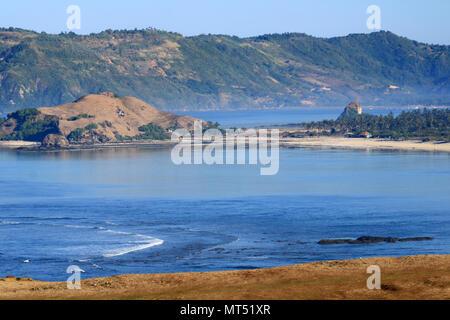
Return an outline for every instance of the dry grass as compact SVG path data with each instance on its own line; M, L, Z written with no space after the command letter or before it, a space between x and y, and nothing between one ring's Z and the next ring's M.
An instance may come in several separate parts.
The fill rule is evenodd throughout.
M193 128L193 124L196 119L188 116L181 116L160 110L134 97L126 97L118 98L114 97L112 93L103 93L95 95L87 95L75 102L54 107L38 108L43 114L57 116L59 119L59 127L62 133L66 136L75 129L79 128L83 128L90 124L97 124L109 122L109 126L99 127L96 131L104 135L114 142L116 132L123 136L134 136L141 133L138 128L149 123L162 126L164 128L170 127L176 124L185 128ZM93 118L84 118L74 121L66 120L81 114L88 114Z
M82 290L67 290L65 282L45 282L28 280L0 279L0 298L5 299L206 299L374 299L450 299L450 255L423 255L397 258L370 258L364 259L320 262L266 269L194 273L121 275L104 278L82 280ZM368 265L379 265L381 269L382 290L368 290L365 282L369 276L366 272Z

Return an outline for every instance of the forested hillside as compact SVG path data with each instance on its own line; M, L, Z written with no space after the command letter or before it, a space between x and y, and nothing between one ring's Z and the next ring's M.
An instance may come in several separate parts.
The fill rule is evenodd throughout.
M112 91L121 96L135 96L153 105L167 110L219 108L255 108L312 105L345 105L351 100L358 100L365 105L450 104L450 69L449 46L429 45L406 39L389 32L380 32L325 39L297 33L277 34L246 38L218 35L203 35L192 37L152 29L128 31L105 31L97 34L81 35L66 33L55 35L11 28L0 30L0 112L4 113L27 107L52 106L72 101L85 94Z

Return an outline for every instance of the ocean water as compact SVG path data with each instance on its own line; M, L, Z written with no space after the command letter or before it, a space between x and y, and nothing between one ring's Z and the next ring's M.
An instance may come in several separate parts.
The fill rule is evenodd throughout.
M256 165L173 165L170 159L170 150L134 149L112 149L99 151L21 152L0 150L0 275L26 276L41 280L58 281L67 279L66 269L70 265L77 265L84 270L83 278L134 273L205 271L269 267L323 260L381 256L397 256L417 254L450 254L450 158L448 154L436 153L360 151L313 149L280 149L280 170L276 176L261 176ZM326 238L352 238L365 235L403 237L430 236L436 240L419 242L383 243L364 245L318 245L317 241Z
M331 119L335 120L342 112L344 107L306 107L302 108L286 109L251 110L221 111L199 111L179 112L179 114L192 116L198 118L214 122L219 122L222 128L227 128L233 127L242 128L244 127L249 128L259 126L294 124L313 121L319 121L327 119ZM386 115L391 112L395 115L399 114L403 111L412 110L412 108L404 107L363 107L363 112L370 114L381 115Z

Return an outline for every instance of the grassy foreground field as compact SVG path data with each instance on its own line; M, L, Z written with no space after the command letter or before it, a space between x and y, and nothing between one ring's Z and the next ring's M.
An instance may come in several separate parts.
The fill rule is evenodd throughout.
M193 273L120 275L111 277L82 280L81 290L68 290L65 282L48 282L36 281L25 278L10 278L0 279L0 299L7 299L202 299L352 299L450 299L450 255L423 255L395 258L365 258L353 260L329 261L311 263L266 269ZM369 265L378 265L381 270L381 290L369 290L366 285L367 278L371 275L366 272Z

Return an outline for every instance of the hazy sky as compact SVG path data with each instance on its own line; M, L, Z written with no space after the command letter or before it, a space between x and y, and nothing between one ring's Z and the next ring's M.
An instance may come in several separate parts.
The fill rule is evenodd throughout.
M11 26L53 33L68 31L66 24L68 16L66 10L69 5L78 5L81 10L81 29L74 32L85 34L110 29L128 29L152 27L165 30L178 32L184 35L195 35L204 33L225 34L241 36L252 36L266 33L303 32L311 35L325 37L346 35L350 33L361 33L370 32L366 26L366 21L369 16L366 12L368 5L378 5L381 10L381 28L412 39L429 43L450 44L450 0L369 0L218 0L105 0L41 0L37 1L27 0L2 1L0 8L0 26L5 27Z

